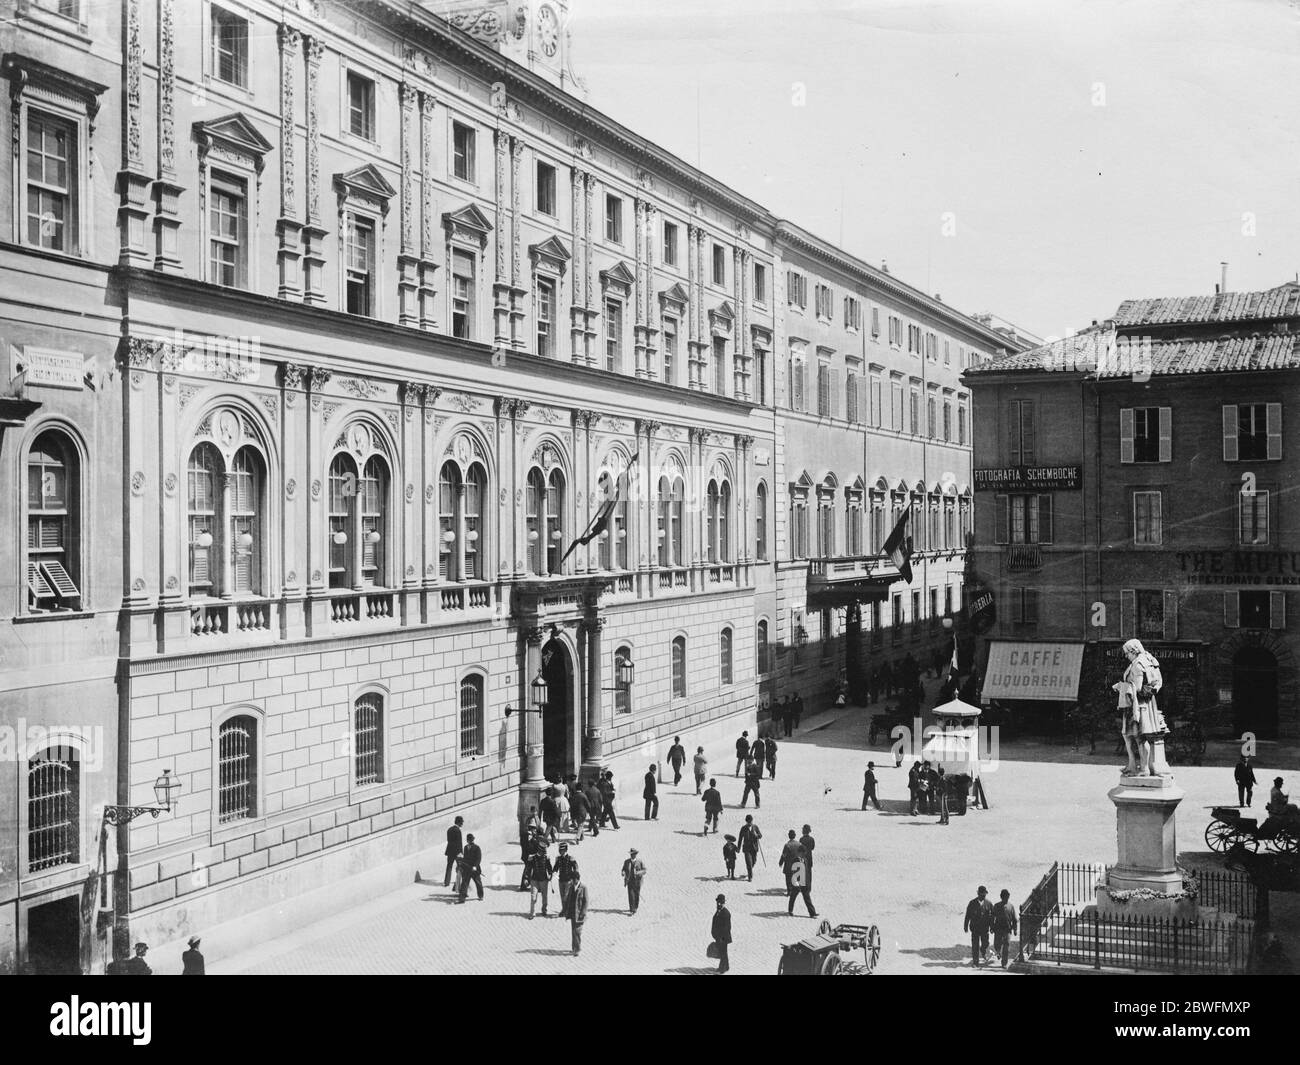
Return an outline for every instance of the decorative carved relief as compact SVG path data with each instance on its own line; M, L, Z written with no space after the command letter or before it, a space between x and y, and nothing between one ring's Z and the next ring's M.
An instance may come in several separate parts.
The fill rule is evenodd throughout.
M132 474L130 485L132 494L139 497L142 493L146 482L146 475L141 471L137 471Z
M285 485L286 494L286 498L291 501L295 498L297 486L296 479L292 478L289 478Z
M454 407L465 413L470 413L479 409L479 401L473 397L463 393L456 393L449 397L449 404Z
M273 395L258 394L258 399L265 409L273 422L277 420L279 412L279 405L277 397Z
M311 497L313 501L320 499L321 495L322 485L320 479L313 479L311 486ZM319 575L314 575L313 579L319 580Z
M168 473L165 478L164 483L164 488L166 495L170 497L175 495L177 484L177 476L173 473Z
M160 175L172 176L175 172L174 62L175 56L175 39L174 0L159 0L159 72L158 76L159 164Z
M406 486L405 494L406 502L409 503L413 501L415 492L414 484L408 483Z

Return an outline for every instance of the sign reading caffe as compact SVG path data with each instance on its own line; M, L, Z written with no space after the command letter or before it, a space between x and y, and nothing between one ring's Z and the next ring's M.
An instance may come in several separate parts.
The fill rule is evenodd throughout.
M974 485L976 490L996 491L1077 490L1081 489L1081 465L1048 467L1034 466L1022 466L998 468L977 468L974 472Z

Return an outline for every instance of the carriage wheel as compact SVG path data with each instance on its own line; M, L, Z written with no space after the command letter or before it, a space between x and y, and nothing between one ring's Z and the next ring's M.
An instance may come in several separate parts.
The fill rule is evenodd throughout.
M842 962L837 952L826 956L823 961L818 972L819 975L840 975L842 968Z
M1255 852L1258 847L1257 841L1254 837L1242 832L1235 826L1226 822L1216 820L1211 822L1207 827L1205 833L1205 840L1210 849L1221 853L1225 852L1232 846L1239 843L1251 852Z
M877 968L881 947L881 935L877 926L871 925L868 931L864 948L867 972L871 973Z
M833 935L833 929L829 919L823 919L819 924L817 932L818 935L829 936Z
M1280 832L1273 839L1269 841L1269 847L1274 851L1280 853L1294 853L1300 849L1300 840L1295 836L1287 832Z

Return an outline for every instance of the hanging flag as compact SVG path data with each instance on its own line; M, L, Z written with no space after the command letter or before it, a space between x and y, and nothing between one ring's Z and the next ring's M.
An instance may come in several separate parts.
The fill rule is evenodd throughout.
M577 547L587 545L608 528L616 505L626 496L629 471L634 468L639 456L639 452L631 457L626 468L621 472L616 480L613 493L601 503L586 530L571 543L563 555L559 567L561 571L564 563Z
M912 570L910 564L910 558L912 554L912 538L909 532L910 509L905 509L893 530L883 546L883 553L898 569L902 577L910 584L912 580Z

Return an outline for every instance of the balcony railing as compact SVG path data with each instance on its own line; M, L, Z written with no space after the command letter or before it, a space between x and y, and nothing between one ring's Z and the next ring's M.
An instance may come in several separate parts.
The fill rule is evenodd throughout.
M232 632L247 633L260 633L272 630L272 605L269 600L222 603L204 603L192 605L190 609L191 618L190 627L191 635L198 637L226 635Z
M394 597L392 592L377 592L338 596L330 599L330 621L336 624L349 624L365 621L378 621L394 617L393 602Z
M1006 571L1011 572L1020 572L1036 570L1042 567L1042 555L1041 548L1036 544L1013 544L1007 546L1004 554Z

